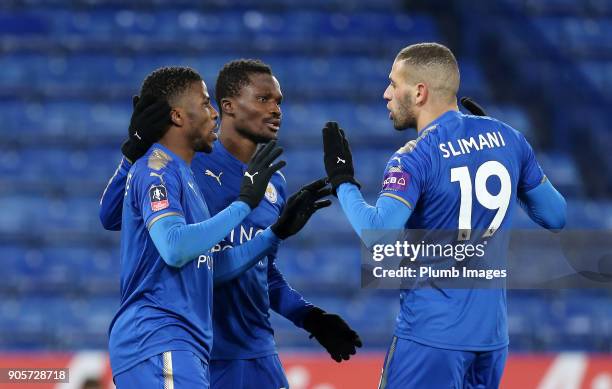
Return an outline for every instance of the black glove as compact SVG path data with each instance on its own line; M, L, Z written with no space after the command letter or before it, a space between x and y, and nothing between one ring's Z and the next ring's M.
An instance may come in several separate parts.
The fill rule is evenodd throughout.
M323 138L324 158L325 169L334 195L337 195L337 188L343 183L349 182L355 184L360 188L360 185L354 177L354 170L351 151L347 140L343 130L340 129L337 122L327 122L322 131Z
M486 113L482 107L477 103L469 97L462 97L460 100L462 106L466 109L472 114L476 116L487 116Z
M247 167L242 180L240 192L238 199L248 204L251 210L257 207L265 194L266 189L270 179L275 172L285 166L285 161L280 161L271 166L271 164L276 158L282 154L283 149L276 146L276 141L269 141L265 146L260 146L250 161Z
M138 96L133 96L133 111L128 131L128 138L122 145L121 149L124 156L132 163L144 155L153 144L163 137L170 123L170 116L171 108L165 100L160 100L148 95L142 99Z
M339 316L335 314L329 314L317 307L315 307L310 310L303 321L303 328L311 334L310 338L314 337L328 352L335 361L339 362L350 359L350 355L355 355L357 347L362 347L362 343L357 333L349 327L347 323Z
M331 194L331 188L327 187L327 179L324 178L313 182L303 187L298 191L289 197L285 206L277 221L271 227L272 231L281 239L285 239L295 234L301 230L315 212L320 209L331 205L331 200L319 200Z

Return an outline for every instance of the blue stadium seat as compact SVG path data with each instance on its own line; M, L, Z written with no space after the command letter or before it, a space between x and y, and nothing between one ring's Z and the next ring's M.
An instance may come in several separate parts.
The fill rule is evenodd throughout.
M83 138L89 136L114 136L118 138L126 135L131 113L131 100L127 98L122 102L103 102L97 103L84 100L37 101L33 102L11 101L2 104L0 108L0 115L7 120L2 130L7 136L14 138L22 131L32 135L44 135L69 138Z
M583 195L583 190L584 186L577 168L576 164L570 155L563 153L539 153L537 158L545 173L559 190L566 196L579 196Z
M562 14L582 14L594 8L599 9L602 14L607 10L612 10L612 8L603 1L589 0L577 2L572 0L508 0L507 2L534 15L545 14L543 15L549 14L553 15Z
M592 85L600 89L602 93L604 93L612 88L612 67L612 60L600 60L598 61L592 60L590 61L583 61L580 63L580 67L583 73L592 83Z
M610 51L612 43L603 38L612 34L612 19L597 18L563 17L542 17L534 20L536 25L542 33L551 42L563 42L563 45L558 45L558 49L568 53L582 55L597 54L601 52Z
M355 245L344 247L337 245L321 245L314 247L308 247L292 245L280 248L277 264L288 280L296 279L300 282L304 282L303 274L316 274L316 279L309 282L313 286L341 288L354 289L360 285L360 271L361 255L359 246Z
M42 232L57 233L63 231L81 231L85 230L98 231L100 227L97 219L99 203L96 199L87 197L83 198L60 198L33 196L17 195L13 196L0 196L0 201L12 210L12 216L0 222L0 230L6 232L33 233L33 234Z
M487 88L488 84L480 66L474 59L458 59L461 79L459 95L462 96L469 96L474 98L478 101L482 101L491 98L491 91Z
M383 39L389 40L398 35L410 36L414 39L423 40L436 40L438 33L435 24L427 15L416 15L396 14L387 11L379 12L331 13L304 10L285 12L273 12L261 10L244 10L236 11L228 10L203 12L196 10L186 10L168 9L150 12L123 10L101 9L90 12L78 11L56 10L16 12L2 15L6 24L3 33L18 35L23 32L33 35L53 34L62 37L116 38L137 41L145 38L160 41L168 41L168 37L180 36L186 39L213 39L239 40L246 35L251 35L256 41L281 36L285 39L301 41L321 38L332 39L349 39L362 38L372 41ZM29 32L18 29L16 21L23 19L31 20Z
M40 344L45 344L49 347L61 349L106 348L108 343L107 337L108 327L118 307L118 300L114 298L98 298L78 299L68 296L61 295L57 296L42 296L15 298L9 299L0 304L0 328L4 334L11 334L0 338L0 344L3 349L9 349L40 348Z

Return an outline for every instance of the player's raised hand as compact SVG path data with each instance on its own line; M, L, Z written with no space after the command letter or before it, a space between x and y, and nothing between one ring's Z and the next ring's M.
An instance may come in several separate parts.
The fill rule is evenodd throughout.
M164 100L157 99L152 96L147 96L141 99L139 96L133 96L133 111L128 131L128 138L123 144L121 148L123 155L132 163L144 155L153 143L157 142L164 134L170 123L170 116L171 108L168 103Z
M348 141L343 131L336 122L331 121L326 123L322 131L324 155L324 163L326 172L334 194L336 196L337 189L341 184L347 182L352 183L360 187L360 185L354 177L354 170L351 152Z
M327 184L327 179L323 178L313 182L305 186L289 197L285 206L276 223L271 226L272 231L281 239L285 239L299 232L305 225L313 214L319 209L327 207L332 204L330 200L320 200L331 194L331 189Z
M259 147L251 159L243 175L240 192L238 200L245 202L252 209L256 208L264 196L268 184L273 174L278 170L285 166L286 162L281 160L273 165L274 160L282 154L283 149L277 146L276 141L271 141L263 146Z
M472 99L469 97L462 97L461 96L460 101L463 107L469 111L472 114L476 116L486 116L486 113L482 107Z
M356 348L362 347L362 343L357 333L352 329L348 325L339 315L328 313L315 306L306 316L303 323L303 327L307 331L324 347L336 362L340 362L343 360L349 360L351 355L356 354Z

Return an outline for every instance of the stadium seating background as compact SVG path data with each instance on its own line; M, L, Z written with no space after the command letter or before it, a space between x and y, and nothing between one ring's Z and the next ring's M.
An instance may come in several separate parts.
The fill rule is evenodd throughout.
M536 149L537 156L548 176L568 199L568 227L604 229L612 227L612 133L609 128L612 103L612 3L608 0L506 0L497 2L320 0L306 2L273 0L202 1L5 0L0 6L0 208L0 251L3 279L0 285L0 351L106 349L107 327L118 305L118 233L104 231L97 218L99 197L120 158L119 148L131 113L131 95L136 94L145 75L161 65L190 65L201 72L210 88L224 62L241 57L258 57L271 64L284 92L282 138L288 164L284 171L291 190L323 174L319 131L325 120L336 119L347 129L355 155L357 173L369 200L375 199L387 157L414 134L394 132L388 120L382 95L393 58L400 48L419 41L437 41L450 45L459 59L462 75L461 95L473 96L493 115L523 131ZM278 262L288 281L311 301L332 312L341 313L362 335L367 349L381 351L388 345L399 304L397 292L360 289L359 244L337 204L313 218L302 234L283 245ZM612 295L606 290L574 291L511 291L508 298L512 352L575 350L612 353ZM280 349L318 349L317 345L288 321L272 315ZM519 212L517 225L527 227L532 224Z

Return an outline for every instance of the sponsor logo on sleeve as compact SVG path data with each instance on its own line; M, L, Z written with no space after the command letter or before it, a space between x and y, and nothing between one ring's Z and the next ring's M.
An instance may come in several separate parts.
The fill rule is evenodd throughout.
M393 191L403 191L407 189L410 181L410 174L402 170L396 169L392 169L386 173L383 180L382 189L384 191L390 190Z
M151 204L152 211L155 212L162 210L169 207L169 203L166 189L164 185L152 185L149 191L149 195Z

